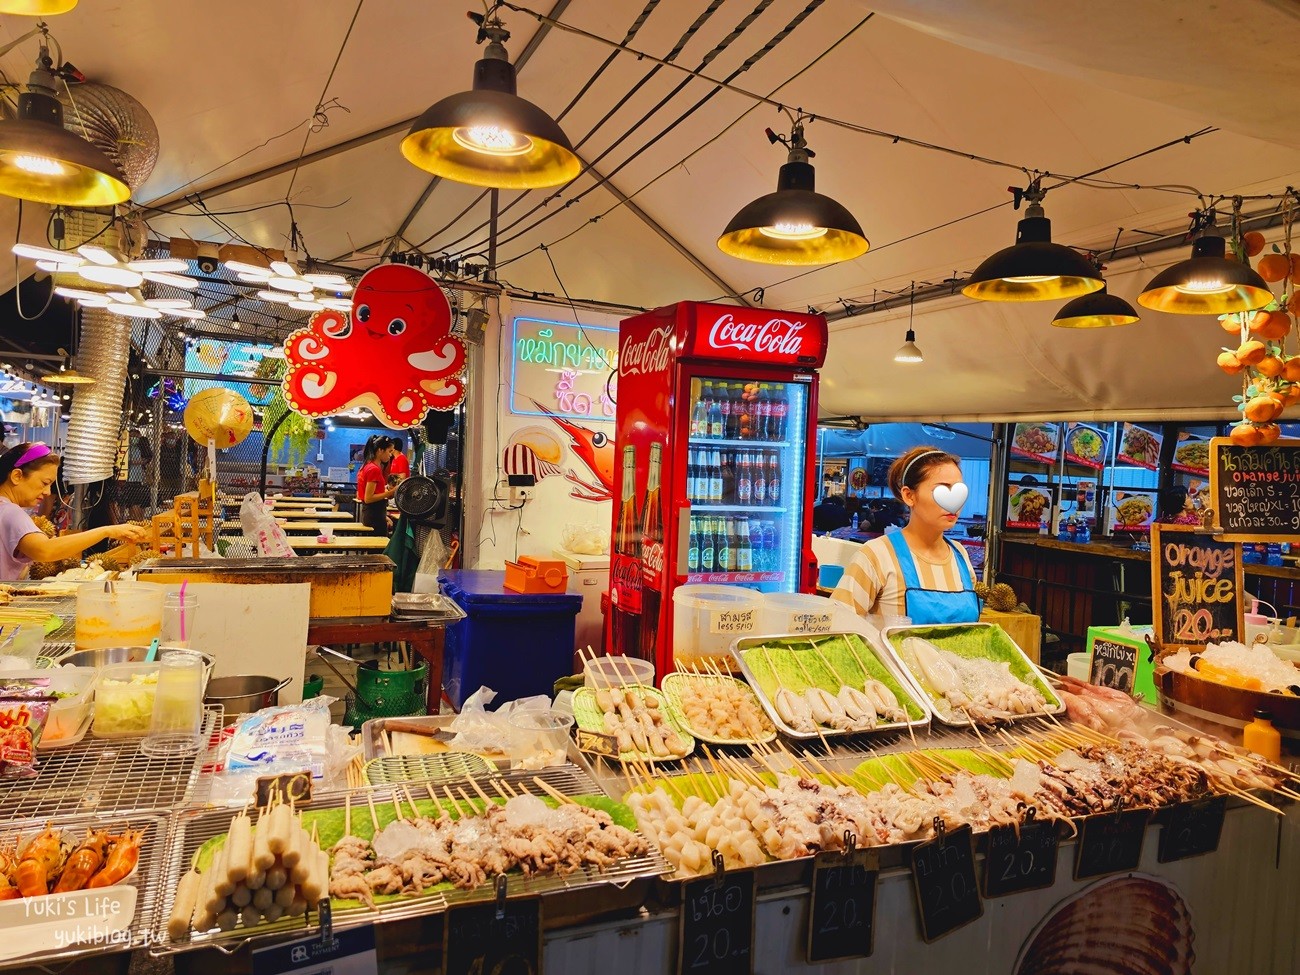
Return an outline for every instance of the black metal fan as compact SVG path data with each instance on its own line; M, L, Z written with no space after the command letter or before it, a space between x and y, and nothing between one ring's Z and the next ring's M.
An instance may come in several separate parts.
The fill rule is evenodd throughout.
M399 483L394 499L397 509L415 524L426 528L441 529L447 526L450 510L450 481L441 476L414 475Z

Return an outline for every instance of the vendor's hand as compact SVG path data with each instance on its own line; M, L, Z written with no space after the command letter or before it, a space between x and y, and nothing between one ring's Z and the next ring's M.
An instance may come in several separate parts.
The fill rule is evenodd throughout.
M110 539L126 542L137 543L147 540L151 535L150 530L140 526L126 524L109 526L107 532Z

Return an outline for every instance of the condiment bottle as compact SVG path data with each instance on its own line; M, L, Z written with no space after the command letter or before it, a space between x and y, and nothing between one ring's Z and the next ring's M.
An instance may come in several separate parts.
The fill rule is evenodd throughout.
M1243 734L1243 747L1270 762L1281 763L1281 735L1271 723L1271 712L1266 709L1259 708L1254 711L1255 720L1245 726Z

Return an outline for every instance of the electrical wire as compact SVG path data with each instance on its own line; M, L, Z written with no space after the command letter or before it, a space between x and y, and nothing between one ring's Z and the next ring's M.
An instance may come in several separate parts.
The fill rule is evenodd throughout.
M23 312L21 293L22 278L19 272L19 256L14 253L15 285L14 292L16 309L20 318L25 321L31 322L40 319L50 308L55 295L53 281L51 285L44 307L35 315L30 317ZM15 242L15 246L21 242L21 238L23 211L23 200L19 197Z

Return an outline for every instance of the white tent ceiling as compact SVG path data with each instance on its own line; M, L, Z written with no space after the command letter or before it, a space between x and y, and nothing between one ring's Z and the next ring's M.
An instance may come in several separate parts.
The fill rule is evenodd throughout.
M1165 0L1097 0L1089 4L930 0L533 0L524 4L593 35L621 41L648 8L629 46L662 58L683 42L674 63L726 79L797 20L798 24L732 82L822 117L807 126L820 188L855 213L874 246L858 260L809 272L739 262L717 251L715 237L740 205L774 188L783 150L768 144L762 129L789 130L779 110L677 70L620 53L595 77L612 48L519 12L504 11L523 94L556 115L592 170L559 191L500 194L499 278L520 289L640 306L762 292L765 306L827 310L968 272L986 255L1012 241L1016 216L1005 188L1026 183L1026 173L847 129L829 118L1054 174L1078 176L1211 126L1216 130L1105 171L1105 178L1129 184L1191 186L1208 195L1268 193L1299 184L1300 25L1294 0L1172 4ZM161 132L161 157L152 177L134 192L155 234L286 247L290 221L287 198L311 256L364 269L390 248L461 256L486 252L488 200L477 188L431 180L400 157L404 126L431 102L469 85L477 50L465 11L479 0L362 0L195 3L86 1L49 24L68 58L90 78L123 88L149 108ZM823 398L825 413L904 417L1222 410L1233 385L1212 366L1221 335L1214 321L1149 314L1139 326L1084 335L1049 328L1052 306L987 305L956 298L918 304L914 322L927 362L911 369L890 362L905 327L899 309L835 322ZM1195 194L1071 185L1048 194L1047 207L1057 241L1101 249L1183 226ZM1111 289L1131 299L1154 269L1180 257L1172 252L1110 267ZM24 79L36 51L30 40L0 59L11 81ZM0 19L0 43L29 30L31 20ZM17 204L3 204L0 233L13 237ZM319 99L329 125L308 131ZM218 216L201 215L191 193ZM27 239L45 222L28 218Z

